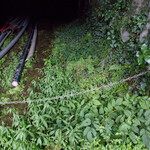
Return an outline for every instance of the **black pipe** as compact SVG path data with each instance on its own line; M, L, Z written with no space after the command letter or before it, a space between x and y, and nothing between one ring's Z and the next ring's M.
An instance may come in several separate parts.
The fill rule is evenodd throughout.
M5 32L1 33L0 38L0 42L3 41L3 40L7 34L8 33Z
M9 27L6 28L6 32L5 30L1 33L0 38L0 49L6 39L13 31L17 29L21 29L21 28L23 24L22 25L23 20L18 18L17 18L13 20L10 20L10 24Z
M8 52L16 43L22 35L27 27L28 26L28 22L27 18L24 22L23 26L21 30L13 40L0 52L0 59L4 57Z
M29 36L29 38L25 46L24 47L23 51L20 57L19 63L16 69L15 73L13 77L12 86L17 87L19 84L22 73L25 65L26 60L29 50L29 49L31 45L32 40L34 32L34 28L33 28Z
M25 24L25 20L17 18L16 19L10 20L10 22L7 28L5 29L4 30L1 34L3 35L0 41L0 42L6 39L8 35L9 37L9 33L10 34L16 30L20 30L18 29L22 30L20 29L23 28ZM19 35L19 32L18 33Z
M0 47L1 47L6 39L12 32L13 31L9 30L5 32L4 33L5 37L4 35L3 38L0 39ZM3 33L2 32L2 34L3 34Z
M3 27L2 27L0 31L1 31L1 33L5 32L5 31L13 29L20 20L19 18L14 18L16 19L9 19L8 22L7 21Z

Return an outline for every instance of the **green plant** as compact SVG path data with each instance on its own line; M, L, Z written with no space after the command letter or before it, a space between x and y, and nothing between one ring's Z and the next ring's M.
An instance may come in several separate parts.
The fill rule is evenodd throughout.
M63 25L56 29L54 33L55 37L52 42L52 53L44 62L44 68L41 68L42 75L41 79L33 80L28 90L29 94L28 99L33 101L28 103L28 111L24 114L19 114L18 111L3 111L1 116L5 116L10 113L12 114L13 122L10 128L4 122L0 127L0 148L8 150L52 150L50 149L58 150L63 149L67 150L78 149L104 150L108 149L129 150L141 150L150 148L149 141L150 135L150 99L148 95L136 91L141 80L134 81L127 83L123 83L113 87L98 91L70 97L59 100L52 100L51 98L66 94L70 94L74 92L79 92L93 88L99 87L104 84L118 81L140 71L136 61L134 49L137 43L133 43L133 47L129 44L122 43L119 37L120 28L127 20L119 15L125 7L126 1L120 0L111 5L108 1L103 1L103 6L101 12L97 15L93 13L84 23L77 22L73 24ZM11 93L17 93L20 89L10 90ZM5 101L8 97L3 93ZM32 66L32 62L29 62L28 67ZM99 20L100 16L104 20ZM43 100L43 102L36 101Z
M144 43L141 47L141 48L140 52L137 53L138 61L138 62L140 65L146 62L146 63L150 64L150 48L145 44Z

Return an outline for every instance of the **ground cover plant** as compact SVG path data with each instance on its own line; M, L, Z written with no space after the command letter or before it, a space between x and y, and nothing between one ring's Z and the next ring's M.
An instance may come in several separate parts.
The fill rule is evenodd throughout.
M128 25L123 16L129 3L123 0L117 0L111 7L108 12L109 1L105 1L102 8L93 10L84 22L79 20L69 24L60 26L55 29L51 49L49 48L45 51L52 51L50 55L44 60L44 68L41 68L42 75L40 79L32 81L32 85L28 90L29 94L27 99L33 101L28 103L28 111L24 114L20 114L14 109L6 109L0 112L2 117L9 113L13 114L13 121L11 127L2 122L0 129L0 148L8 150L54 150L67 149L71 150L86 149L97 150L118 149L137 150L150 149L150 109L149 84L149 73L135 80L117 85L112 88L107 88L76 96L66 97L60 100L53 100L50 98L54 97L83 91L123 79L146 70L146 66L145 62L139 63L137 56L136 58L137 48L141 48L140 47L133 36L128 43L121 42L120 33L120 27ZM8 101L8 94L1 94L2 101ZM16 89L10 89L14 93L17 99ZM6 69L11 70L10 64ZM17 92L22 92L19 88ZM135 26L134 22L130 25ZM2 77L2 68L1 70L1 78ZM16 60L14 57L14 65ZM3 59L0 63L3 63ZM37 99L42 101L36 101Z

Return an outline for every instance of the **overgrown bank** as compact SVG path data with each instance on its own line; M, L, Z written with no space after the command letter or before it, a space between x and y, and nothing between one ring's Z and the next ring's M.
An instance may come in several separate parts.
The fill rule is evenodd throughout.
M28 99L34 100L41 99L48 99L47 101L35 103L29 103L29 108L26 116L20 115L13 111L14 115L13 124L11 128L4 125L0 127L0 142L1 148L9 150L16 149L20 150L41 149L95 149L142 149L150 148L149 142L150 138L150 101L147 75L128 83L124 83L111 88L81 95L61 100L49 100L50 98L70 93L70 91L76 91L78 92L93 88L131 76L145 70L144 66L138 66L135 49L138 47L134 37L127 43L123 43L120 37L120 27L126 22L122 16L126 10L127 4L125 1L117 1L108 12L107 4L103 4L105 9L98 10L92 13L90 17L83 23L78 21L71 24L59 27L55 32L55 37L52 43L52 53L45 61L44 67L41 71L43 72L43 76L39 81L33 80L32 84L33 88L28 89L30 94Z

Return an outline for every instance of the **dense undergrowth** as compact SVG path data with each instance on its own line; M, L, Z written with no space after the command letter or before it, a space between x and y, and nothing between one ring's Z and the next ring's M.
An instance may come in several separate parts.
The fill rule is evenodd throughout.
M14 114L12 127L8 127L4 124L0 126L0 148L8 150L42 150L79 149L88 149L95 150L112 149L129 150L133 149L137 150L150 149L150 101L147 75L130 82L117 85L112 88L102 89L97 91L69 97L59 100L50 100L53 97L79 92L93 88L99 87L104 84L117 81L143 71L145 67L139 66L135 53L138 46L133 36L129 43L122 43L120 36L120 27L126 24L124 16L127 6L127 1L122 0L113 4L110 10L105 2L103 8L94 10L84 22L77 21L67 25L59 27L55 32L55 37L52 44L52 54L45 61L45 66L42 70L44 76L39 80L32 81L32 88L28 89L30 94L28 99L35 101L48 99L42 102L30 102L28 106L28 111L25 116L19 114L14 110L8 110ZM4 115L8 112L4 111L1 115Z

